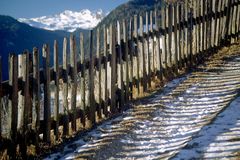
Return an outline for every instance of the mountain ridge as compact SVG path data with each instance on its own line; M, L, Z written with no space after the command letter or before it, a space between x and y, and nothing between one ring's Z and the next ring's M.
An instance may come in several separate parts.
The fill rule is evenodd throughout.
M95 27L107 14L100 9L96 11L91 11L88 9L84 9L78 12L76 11L66 10L60 13L52 15L47 16L43 16L35 18L19 18L18 21L23 22L35 27L42 28L48 30L64 30L69 32L73 32L74 31L78 28L85 29L91 29Z

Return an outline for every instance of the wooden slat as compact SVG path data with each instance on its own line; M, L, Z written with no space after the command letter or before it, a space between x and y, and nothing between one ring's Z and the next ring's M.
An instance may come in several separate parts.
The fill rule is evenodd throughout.
M14 54L10 54L9 57L9 85L11 88L11 92L12 94L10 95L8 105L9 105L8 108L5 108L6 114L6 120L3 121L7 123L2 125L5 127L7 135L6 134L6 138L11 138L11 140L12 144L9 147L10 151L10 157L11 159L16 157L16 150L17 134L18 108L17 109L18 103L18 83L17 79L18 73L18 60L16 55Z
M186 67L188 64L189 53L188 46L188 39L189 35L188 30L188 4L187 0L185 0L184 3L184 19L186 23L184 30L184 36L185 34L184 40L185 44L184 42L184 49L185 61Z
M219 31L220 27L219 29L220 25L220 19L221 18L217 17L217 13L215 17L216 17L216 25L215 34L216 32L215 41L215 46L218 46L219 44L219 33L220 35ZM216 6L216 10L218 11L215 11L219 13L220 12L221 0L218 0L216 4L218 4Z
M237 26L238 36L237 36L239 41L240 37L240 2L238 2L238 9L237 20L239 20L237 24Z
M162 30L164 33L162 35L162 43L163 41L162 50L162 54L163 66L165 70L167 67L167 55L166 40L166 30L165 32L166 26L166 15L165 17L166 12L164 11L166 11L166 7L165 7L161 9L161 19L162 17L161 22L162 22L161 24Z
M24 125L24 89L25 85L24 84L22 88L19 92L19 95L18 100L19 98L18 107L18 125L17 127L19 132L22 134ZM25 77L25 70L26 72L25 68L26 68L25 64L26 54L19 54L18 57L18 62L19 60L18 67L18 78L21 78L22 82L23 77Z
M130 41L129 46L130 54L130 58L129 73L129 79L130 85L129 83L130 87L129 85L130 89L129 89L130 91L130 98L132 101L133 97L133 75L134 77L133 70L134 70L133 65L133 60L134 48L133 33L133 21L134 20L130 19L129 26L129 33Z
M85 120L86 104L86 89L85 80L86 82L85 73L85 60L84 43L84 37L82 31L80 34L80 52L81 56L80 54L81 71L80 88L80 93L81 99L80 106L83 113L82 118L82 122L84 127L86 125Z
M139 33L140 31L139 36L143 38L141 39L143 40L139 41L139 58L140 58L139 60L141 63L142 77L143 81L142 79L143 92L146 92L147 90L147 82L146 67L145 53L144 49L144 45L143 41L144 43L143 34L143 18L144 17L140 16L140 20Z
M151 62L153 58L152 57L152 52L149 51L149 15L147 11L146 14L146 19L145 21L146 31L145 31L147 36L145 40L146 54L148 62L147 61L148 67L147 65L148 70L147 68L148 73L147 78L148 76L148 87L151 88L151 77L152 71L151 66Z
M237 36L239 41L240 37L240 32L239 34L240 30L240 2L238 1L237 9L238 7L237 11L238 10L237 14L237 18L235 19L237 19L236 24L237 22L237 28L238 36ZM238 22L238 20L239 20L239 21Z
M236 25L237 19L236 21L237 10L237 6L235 5L233 5L232 10L233 10L232 13L232 24L231 29L232 27L232 33L231 31L232 35L232 40L231 40L234 44L235 40L235 36L237 36L234 34L238 33L236 31Z
M67 46L67 38L64 38L63 43L63 107L64 117L63 132L63 136L69 135L69 118L68 114L69 110L68 101L68 63Z
M106 117L108 114L108 100L109 96L108 91L108 66L107 60L105 60L104 63L104 95L105 95L104 99L104 103L103 112ZM106 26L102 27L104 28L104 57L106 58L108 54L108 46L107 37L108 35Z
M172 32L172 9L171 5L168 5L166 8L166 26L168 29L166 37L167 38L166 42L167 50L167 65L169 69L172 66L171 61L172 57L171 56L171 48Z
M72 127L72 131L75 132L76 130L76 107L77 85L77 65L76 60L77 62L76 44L75 35L74 37L71 33L70 38L70 59L71 75L71 111L73 114L72 122L71 123Z
M91 29L90 34L90 46L89 44L90 50L89 48L90 54L89 52L90 56L90 60L89 77L89 99L90 103L89 110L89 119L91 123L91 125L95 125L96 120L95 116L96 108L94 92L94 65L93 48L93 32Z
M196 48L197 36L197 32L196 17L196 9L197 11L196 6L197 8L196 4L196 0L192 1L192 3L193 7L192 5L193 20L191 21L193 21L192 25L193 23L192 30L192 63L195 64L196 52L196 50L197 46Z
M178 25L177 27L178 23L178 16L177 7L178 7L176 3L175 3L173 7L174 13L173 17L175 18L173 18L174 24L174 49L175 53L174 54L174 70L175 74L178 74L178 46L179 48L178 43L178 34L177 29L178 31Z
M111 105L110 110L112 114L115 114L117 112L116 99L116 81L117 77L116 72L117 71L116 64L116 37L115 33L116 33L115 25L112 25L111 23L110 28L110 44L111 60Z
M98 62L97 68L98 66L97 70L98 86L98 92L97 90L98 95L96 101L98 105L98 116L100 119L102 115L101 111L102 97L102 93L101 86L102 88L101 79L101 61L100 46L100 38L99 27L97 30L97 43L96 52L96 56L98 60L97 64Z
M214 47L215 35L215 6L216 8L215 4L217 4L215 2L217 1L213 0L212 0L211 7L212 12L211 27L211 47Z
M32 128L35 132L35 140L36 152L38 155L39 151L39 137L40 119L40 83L39 66L39 53L37 48L33 48L33 100L32 117Z
M206 20L205 24L204 37L205 38L204 41L204 51L206 51L211 45L210 38L209 34L210 35L211 26L210 19L210 0L208 0L206 4L205 2L205 12Z
M135 38L135 47L134 52L136 53L134 53L136 57L136 65L133 65L137 67L133 69L136 80L136 85L135 83L137 90L137 96L141 95L140 94L140 85L141 87L140 80L140 68L139 55L138 40L138 16L136 15L134 15L134 24L133 29L134 27L133 36L134 40Z
M29 79L29 53L26 49L26 51L24 51L25 59L25 61L23 61L24 65L24 69L25 71L23 76L24 88L24 121L23 132L22 134L23 138L20 143L20 149L22 153L22 156L25 157L26 155L27 149L27 145L28 125L30 121L30 102L31 98L29 92L29 86L30 88Z
M158 79L162 81L162 62L161 58L160 43L160 38L161 36L159 30L160 27L159 26L158 10L154 10L155 23L156 37L156 53L157 69L157 75Z
M200 5L200 0L197 0L196 3L196 10L197 8L196 16L197 20L196 18L196 25L197 23L196 30L197 34L196 41L196 57L197 55L196 59L197 57L196 61L198 65L199 56L201 55L199 55L200 49L199 43L200 35L200 10L201 6Z
M55 79L54 83L55 82L54 99L54 116L55 126L54 133L55 131L56 140L58 140L59 136L59 130L58 132L59 124L59 54L58 47L58 43L55 39L54 44L54 67Z
M44 78L44 129L45 127L44 131L43 136L44 141L50 143L51 141L50 137L51 121L51 117L50 94L50 57L49 46L45 44L42 49L43 58L43 62Z
M190 21L189 24L190 22L189 31L189 47L190 61L190 69L192 68L193 64L193 8L190 8L189 12L190 11L189 17ZM191 5L190 3L191 7L193 5L191 1Z
M117 67L118 73L117 71L118 77L117 75L118 81L118 86L119 92L118 96L119 106L119 111L122 111L123 110L123 106L125 102L124 101L124 95L123 78L123 65L122 54L123 54L121 42L121 26L118 20L117 25L117 37L118 53L118 61L117 59L118 63Z
M126 20L123 20L122 23L123 31L123 35L124 51L125 67L125 78L126 76L125 85L125 102L128 102L129 100L129 86L130 88L129 83L129 56L128 39L127 35L128 36Z
M183 26L179 25L179 31L178 29L179 37L179 59L180 57L179 61L181 62L179 62L180 68L181 70L184 66L183 62L184 60L184 30ZM180 3L179 8L179 23L182 24L183 24L184 20L183 17L184 19L183 5L184 4Z
M151 63L152 76L154 76L156 71L155 70L155 54L154 50L155 52L154 43L154 36L152 35L151 34L150 43L151 46L150 49L151 54L150 52L151 60L150 64ZM153 11L150 11L150 32L153 33Z

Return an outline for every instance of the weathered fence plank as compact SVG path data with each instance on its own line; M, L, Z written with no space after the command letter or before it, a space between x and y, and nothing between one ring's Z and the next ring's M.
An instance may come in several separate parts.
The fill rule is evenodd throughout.
M72 131L75 132L76 130L76 106L77 90L77 65L76 61L77 61L76 47L76 43L75 36L74 37L71 33L70 40L70 58L71 80L71 109L72 115L73 115L71 124L72 126Z
M63 80L63 111L64 117L63 132L63 136L65 136L69 135L69 115L68 117L69 112L69 108L68 104L69 106L68 99L68 63L67 46L67 38L64 38L63 43L63 76L62 74Z
M149 50L149 16L148 12L146 12L146 15L145 19L146 17L145 24L145 28L146 26L145 32L146 36L145 40L144 44L145 42L145 49L146 47L145 52L147 53L145 53L147 57L147 65L148 63L147 69L147 73L148 87L151 88L151 76L152 72L151 65L151 59L152 61L151 52Z
M55 126L54 133L55 131L56 140L58 140L59 136L59 61L58 57L59 59L58 44L56 40L54 42L54 69L55 77L54 75L55 81L54 79L55 84L54 95L54 116Z
M130 52L130 58L129 73L129 81L130 85L129 83L130 87L129 89L130 93L130 98L132 101L133 97L133 75L134 77L133 70L134 70L133 65L133 60L134 48L133 33L133 26L132 19L130 19L129 26L129 34L128 36L130 37L129 46L128 45Z
M39 153L39 138L40 120L40 82L39 65L39 53L37 48L33 48L33 100L32 117L32 128L35 132L35 139L36 153Z
M111 109L110 107L111 114L115 114L117 112L116 99L116 86L117 88L116 83L117 77L116 73L117 69L116 62L116 47L115 49L116 45L116 26L114 25L110 25L110 44L111 60Z
M144 45L143 30L143 18L144 17L140 16L140 22L139 31L139 35L141 39L139 42L139 48L140 48L139 52L140 50L139 54L140 54L139 58L141 58L141 63L142 67L141 65L142 71L142 80L143 92L146 92L147 90L147 81L146 66L146 61L145 56Z
M158 10L155 10L154 13L155 21L156 41L156 53L157 57L156 55L157 65L157 76L160 81L162 81L162 62L161 55L160 44L161 46L160 42L161 34L159 29L160 27L159 28L159 23Z
M6 110L6 118L5 122L6 122L3 126L5 127L6 131L6 137L11 139L12 144L9 147L10 156L11 158L15 158L16 156L16 148L17 134L18 108L17 109L18 103L18 83L17 79L18 73L18 60L16 55L14 54L10 54L9 59L9 85L11 88L11 94L9 98L8 107L9 108L5 108Z
M95 125L96 121L95 113L96 111L96 106L95 102L96 104L94 93L94 65L93 48L93 32L91 29L90 34L90 43L89 48L90 54L89 52L90 57L90 61L88 62L90 62L89 71L89 100L90 104L89 109L89 119L91 123L91 125Z
M107 85L108 87L108 62L107 64L108 58L107 60L108 54L108 43L107 38L108 34L106 26L102 27L104 28L104 55L105 59L104 64L104 95L105 95L104 99L104 103L103 112L106 117L108 114L108 102L109 96L108 89Z
M123 52L121 42L121 30L122 28L119 21L117 23L117 77L118 89L117 93L118 97L118 103L119 101L118 107L119 111L121 111L124 103L124 95L123 78L123 61L122 59L123 55L122 57Z
M50 143L51 141L50 137L51 123L51 111L50 100L51 102L50 95L50 57L49 46L46 44L45 44L42 49L43 62L44 78L44 129L43 138L45 142Z
M130 88L129 83L129 49L128 44L129 46L128 39L128 31L127 26L125 18L122 23L123 31L123 39L124 51L125 67L125 74L126 78L125 83L125 102L128 102L129 100L129 86Z
M84 39L82 31L80 34L80 57L81 71L80 88L80 95L81 99L80 103L80 107L82 111L82 116L81 120L84 127L85 127L86 123L85 122L86 116L85 118L86 106L86 89L85 80L86 82L85 73L85 60L84 43Z
M97 40L96 51L96 58L98 59L97 64L97 74L98 86L97 90L98 89L97 93L98 93L96 101L97 103L97 107L98 117L101 118L102 118L102 106L101 108L102 100L102 91L101 86L102 88L101 75L102 77L101 72L101 59L102 57L100 53L100 36L99 29L97 29L97 38L96 42Z

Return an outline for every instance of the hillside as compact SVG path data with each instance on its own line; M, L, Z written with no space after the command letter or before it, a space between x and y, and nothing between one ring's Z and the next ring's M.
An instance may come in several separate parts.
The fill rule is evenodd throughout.
M130 1L126 3L119 6L108 14L98 25L97 27L101 26L104 24L109 25L109 24L118 20L126 19L128 20L131 18L136 14L145 15L145 12L148 11L152 10L157 7L159 7L162 5L163 1L161 0L130 0Z
M27 48L30 52L34 46L40 48L41 48L44 43L50 44L50 46L53 46L53 43L55 39L59 41L59 47L62 48L62 43L63 39L65 36L69 36L69 33L64 31L49 31L32 27L24 23L19 22L13 18L8 16L0 16L0 36L1 34L0 43L0 56L1 56L3 60L4 72L3 79L7 79L7 68L4 68L7 66L8 62L8 57L9 53L14 53L18 54L22 53Z

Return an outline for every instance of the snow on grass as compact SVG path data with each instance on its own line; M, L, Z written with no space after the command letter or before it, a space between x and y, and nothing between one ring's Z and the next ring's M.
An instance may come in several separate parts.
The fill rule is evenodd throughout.
M133 109L129 109L123 113L123 115L112 120L107 121L90 132L89 132L79 140L77 141L72 142L72 143L65 146L62 152L60 152L52 154L45 158L45 160L60 159L74 159L79 153L84 152L89 150L89 148L94 147L94 144L101 142L101 138L105 138L109 137L113 135L112 131L120 128L120 121L126 122L132 120L133 120L140 123L142 122L140 120L136 121L135 117L130 115L133 111ZM174 80L166 84L162 92L153 98L152 99L154 100L161 95L166 94L170 92L183 81L185 80L187 76L186 76ZM131 140L125 139L124 139L119 140L123 143L130 143ZM77 144L77 148L75 148L71 146L76 146ZM134 131L137 132L137 130Z
M240 158L240 157L236 157L238 151L240 151L240 111L239 113L240 107L240 97L236 98L224 112L220 113L216 120L212 123L202 128L202 129L194 138L174 159L230 159L236 159Z

